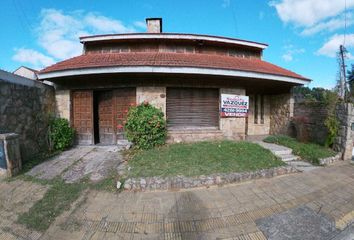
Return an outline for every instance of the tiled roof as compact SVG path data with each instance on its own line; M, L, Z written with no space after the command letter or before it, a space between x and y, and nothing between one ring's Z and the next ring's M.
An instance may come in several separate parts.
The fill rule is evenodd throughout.
M40 74L68 70L92 68L130 66L148 66L171 67L191 67L202 68L219 69L243 71L277 75L301 79L307 80L307 78L273 64L254 58L243 58L219 55L199 54L174 53L150 52L146 53L141 52L137 53L105 53L89 54L83 55L59 62L40 71Z

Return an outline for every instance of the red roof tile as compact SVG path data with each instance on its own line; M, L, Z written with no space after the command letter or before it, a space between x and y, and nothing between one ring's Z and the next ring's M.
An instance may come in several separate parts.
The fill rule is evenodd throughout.
M203 68L220 69L244 71L261 73L277 75L307 80L307 78L273 64L254 58L242 58L220 55L198 54L174 53L168 53L154 52L144 53L140 52L138 53L105 53L89 54L83 55L59 62L40 71L40 74L67 70L106 67L133 66L154 66L177 67L192 67Z

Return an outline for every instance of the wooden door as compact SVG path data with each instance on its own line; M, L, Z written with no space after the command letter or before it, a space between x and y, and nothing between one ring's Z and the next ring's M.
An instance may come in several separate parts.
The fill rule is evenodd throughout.
M98 93L97 91L98 111L98 124L99 132L99 143L108 145L115 144L115 135L113 117L113 92L111 91L99 91Z
M127 139L126 138L124 134L124 126L129 108L136 105L136 89L134 88L118 88L120 89L116 89L113 91L114 99L114 119L116 126L116 136L118 141L123 140Z
M72 92L72 103L73 108L72 112L73 120L73 126L76 132L76 144L93 144L93 93L89 89L85 91L76 91Z

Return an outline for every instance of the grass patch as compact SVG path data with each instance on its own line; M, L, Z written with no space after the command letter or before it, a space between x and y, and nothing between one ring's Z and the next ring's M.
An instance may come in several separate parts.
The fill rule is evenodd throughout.
M302 143L291 137L283 135L276 135L274 136L270 136L266 137L263 141L265 142L278 144L281 145L288 147L292 149L294 154L300 156L302 159L318 165L320 163L320 159L323 158L331 157L336 155L336 152L330 149L317 144L311 143Z
M62 181L55 181L49 190L45 194L43 198L37 202L30 208L28 212L22 214L17 218L18 223L26 225L28 228L33 229L39 231L45 231L51 224L55 219L59 215L66 210L70 209L71 204L80 196L81 192L85 189L85 185L81 183L67 184Z
M163 177L180 175L189 176L207 175L214 173L225 173L251 171L270 168L284 165L285 164L269 151L254 143L246 142L221 141L219 142L203 142L188 144L184 143L167 145L149 150L134 150L127 155L130 155L129 165L131 169L129 173L129 177L138 177L159 176Z

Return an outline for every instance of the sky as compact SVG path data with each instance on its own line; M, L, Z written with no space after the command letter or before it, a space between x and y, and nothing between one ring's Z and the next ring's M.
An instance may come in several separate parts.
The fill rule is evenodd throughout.
M177 1L167 0L59 0L2 0L0 19L1 24L0 39L0 70L13 71L21 65L37 69L41 69L62 60L81 54L82 46L79 42L79 37L94 34L138 32L146 32L145 18L152 17L163 17L163 32L206 34L230 37L266 43L270 46L264 51L263 59L302 75L313 80L309 87L318 87L331 88L335 86L338 73L338 65L336 54L340 45L344 44L347 50L346 63L349 68L354 61L354 0L181 0Z

